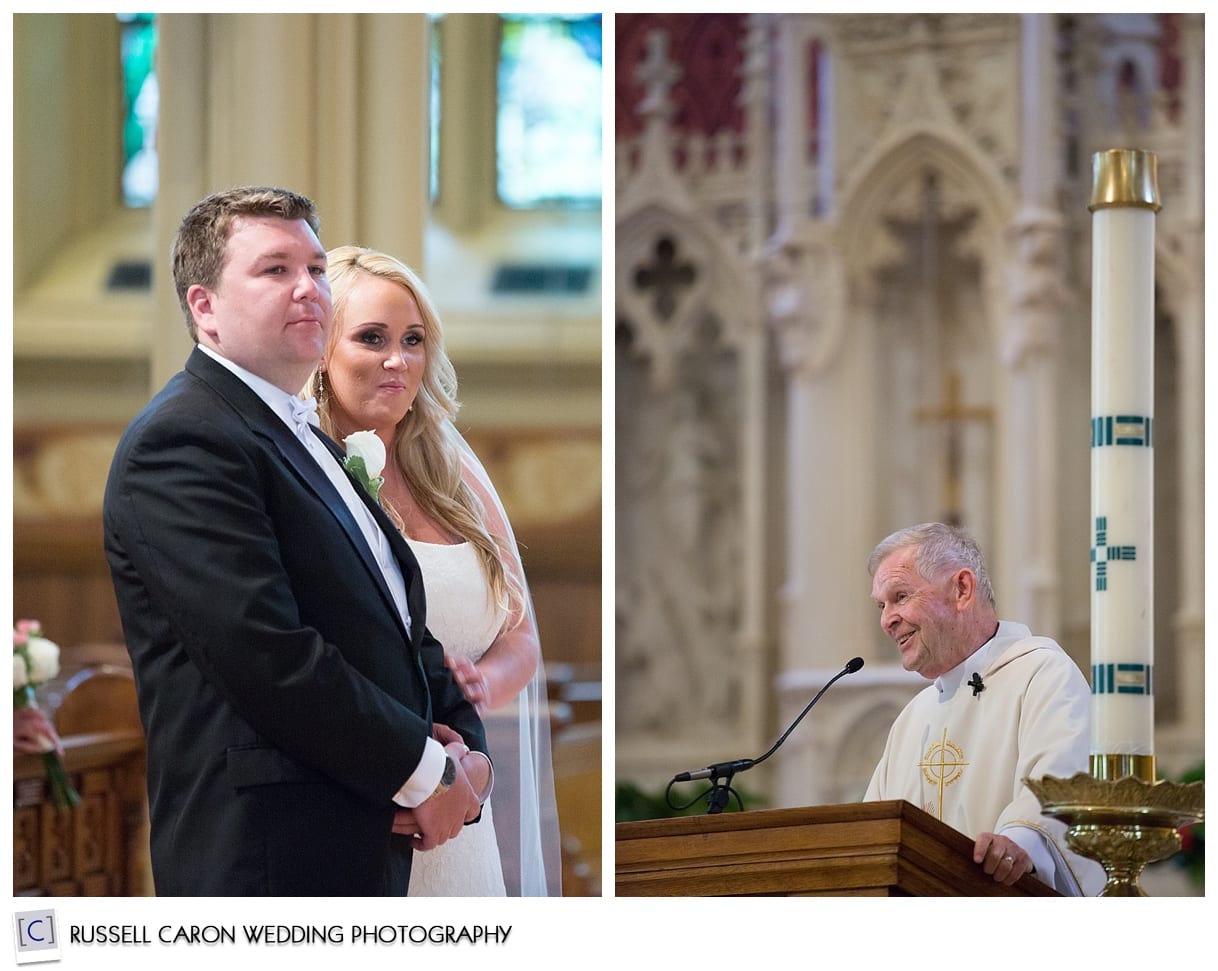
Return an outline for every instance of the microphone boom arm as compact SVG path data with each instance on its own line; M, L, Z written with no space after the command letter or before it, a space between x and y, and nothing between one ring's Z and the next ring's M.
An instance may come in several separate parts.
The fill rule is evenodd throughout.
M846 674L853 673L860 669L863 665L862 659L856 657L850 661L824 685L770 749L757 759L751 761L749 768L764 761L777 750L803 718L823 695L835 682Z
M669 784L669 789L676 782L710 778L712 782L708 809L709 813L721 812L726 804L728 794L735 792L730 788L731 781L736 772L747 770L764 761L776 751L825 692L839 679L847 674L856 672L864 665L861 657L854 657L822 687L781 736L764 754L755 759L742 759L713 764L704 769L676 774ZM721 775L725 781L720 783Z

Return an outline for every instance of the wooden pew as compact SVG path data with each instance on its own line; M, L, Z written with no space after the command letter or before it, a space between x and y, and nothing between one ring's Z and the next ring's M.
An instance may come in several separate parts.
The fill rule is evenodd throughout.
M152 893L147 860L147 807L145 781L145 743L139 720L133 677L122 645L89 645L62 651L60 677L44 691L46 712L63 740L65 768L82 801L76 808L60 811L51 802L41 756L14 754L13 862L15 895L102 896L138 896Z

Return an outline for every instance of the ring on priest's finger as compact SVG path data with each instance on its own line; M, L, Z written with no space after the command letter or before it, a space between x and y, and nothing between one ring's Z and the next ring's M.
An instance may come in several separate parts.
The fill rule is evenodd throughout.
M1008 864L1013 864L1014 860L1013 856L1008 855L1004 857L1005 862L1010 863Z

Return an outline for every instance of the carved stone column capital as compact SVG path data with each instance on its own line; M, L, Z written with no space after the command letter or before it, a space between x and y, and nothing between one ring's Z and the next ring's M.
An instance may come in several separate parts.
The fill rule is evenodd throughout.
M1009 252L1008 288L1010 317L1003 344L1004 360L1018 368L1032 357L1054 353L1058 346L1060 322L1065 305L1065 288L1063 270L1064 248L1064 222L1059 213L1050 210L1026 208L1019 212L1007 231Z
M767 320L777 335L781 363L788 372L808 377L828 369L840 352L845 330L842 323L843 277L840 257L822 233L815 239L791 237L774 242L767 252L762 265L763 294Z

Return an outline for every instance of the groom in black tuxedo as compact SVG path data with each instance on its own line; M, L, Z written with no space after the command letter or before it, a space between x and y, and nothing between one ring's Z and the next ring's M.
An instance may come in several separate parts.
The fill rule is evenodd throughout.
M390 521L342 469L333 444L313 429L295 397L323 353L331 318L330 294L316 213L310 200L282 189L242 188L210 195L185 216L172 249L175 284L196 346L184 367L130 424L116 450L104 499L104 537L147 737L152 860L156 889L162 895L377 895L406 893L412 849L438 846L477 818L490 771L481 721L443 665L442 648L426 630L423 588L416 561Z

